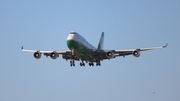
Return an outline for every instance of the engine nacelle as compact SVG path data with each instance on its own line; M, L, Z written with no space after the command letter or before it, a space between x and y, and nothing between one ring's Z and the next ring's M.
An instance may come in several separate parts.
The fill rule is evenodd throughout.
M106 53L106 56L109 58L114 58L115 57L113 52L111 51L110 51Z
M34 57L37 59L40 59L41 57L41 53L38 51L34 53Z
M55 59L59 56L58 53L54 51L54 52L51 53L50 56L52 59Z
M140 56L140 52L138 50L134 50L136 51L132 51L134 52L132 53L135 57L139 57Z

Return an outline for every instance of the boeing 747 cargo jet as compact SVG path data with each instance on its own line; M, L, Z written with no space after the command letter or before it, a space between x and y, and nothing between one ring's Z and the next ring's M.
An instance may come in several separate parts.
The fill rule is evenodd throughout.
M86 39L76 32L72 31L68 36L66 41L67 43L67 45L70 50L66 50L62 51L60 50L50 51L38 50L34 50L24 49L22 45L22 51L28 52L32 52L35 54L33 55L36 59L40 59L42 54L43 54L47 57L49 56L53 59L58 59L56 58L60 56L58 55L62 55L62 58L68 60L70 60L70 66L75 66L75 60L80 61L80 66L85 66L85 63L83 62L89 63L89 66L94 66L94 63L96 63L96 66L101 66L101 64L100 62L106 59L111 59L122 56L124 57L128 55L132 55L136 57L139 57L140 55L140 51L144 51L151 50L155 49L164 48L168 45L162 46L147 48L130 49L124 50L105 50L103 49L104 37L104 32L102 32L102 34L100 38L99 44L98 44L97 48L92 45L86 41Z

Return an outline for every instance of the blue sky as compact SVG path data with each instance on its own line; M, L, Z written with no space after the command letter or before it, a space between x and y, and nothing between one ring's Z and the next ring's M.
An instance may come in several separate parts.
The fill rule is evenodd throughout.
M1 55L0 60L0 101L73 101L144 101L180 101L180 53L179 55L180 47L180 33L180 0L153 0L149 1L139 0L113 0L105 1L101 0L95 1L86 1L80 0L76 1L66 0L67 1L55 0L48 1L46 0L0 0L0 48ZM66 38L71 30L78 32L88 40L92 45L97 46L101 32L105 31L105 49L125 49L147 47L169 44L167 48L144 52L141 52L140 58L136 58L132 56L122 57L110 60L103 61L101 67L91 67L87 66L83 68L79 66L79 62L76 62L76 68L69 67L69 61L67 62L61 58L54 60L44 57L38 60L34 58L32 53L21 52L20 48L22 45L26 48L30 49L49 50L64 50L68 49L66 45Z

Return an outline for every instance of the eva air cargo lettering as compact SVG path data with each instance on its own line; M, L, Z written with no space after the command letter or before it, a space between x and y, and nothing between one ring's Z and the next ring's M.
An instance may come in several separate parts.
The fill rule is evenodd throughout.
M139 58L141 50L142 51L152 50L155 49L164 48L168 45L167 44L164 46L153 47L147 48L129 49L123 50L105 50L103 49L104 39L104 32L102 32L99 43L97 47L97 48L92 45L88 42L87 43L86 39L76 32L72 31L71 31L66 40L69 50L63 50L65 51L59 50L52 51L38 50L34 50L24 49L22 46L21 50L25 52L31 52L35 53L33 55L36 59L40 59L42 54L46 56L47 57L51 57L52 59L56 59L61 55L63 59L71 61L70 62L70 66L75 66L75 61L80 61L80 66L85 66L85 62L89 64L89 66L94 66L94 64L97 66L101 66L101 61L108 59L109 60L118 57L122 56L124 57L128 55L132 55Z

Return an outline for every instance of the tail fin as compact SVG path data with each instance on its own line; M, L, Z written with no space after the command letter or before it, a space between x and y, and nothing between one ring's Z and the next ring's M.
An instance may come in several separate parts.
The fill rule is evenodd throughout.
M104 45L104 32L102 32L100 40L97 48L98 50L102 50Z

